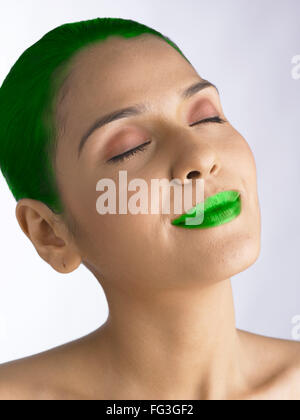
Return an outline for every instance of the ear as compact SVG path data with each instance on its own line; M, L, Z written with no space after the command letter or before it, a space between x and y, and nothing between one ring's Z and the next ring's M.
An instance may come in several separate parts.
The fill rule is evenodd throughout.
M77 269L82 260L73 238L64 222L60 216L53 213L46 205L39 201L30 199L22 199L17 203L16 212L16 217L21 228L28 238L30 239L39 255L59 273L69 273Z

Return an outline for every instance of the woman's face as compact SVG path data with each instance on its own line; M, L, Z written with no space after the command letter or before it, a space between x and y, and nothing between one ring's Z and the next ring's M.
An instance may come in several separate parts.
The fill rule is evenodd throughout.
M180 96L181 91L202 80L193 67L175 50L165 42L151 35L144 35L138 38L126 39L115 37L81 51L75 58L69 83L69 90L57 109L57 118L65 121L64 130L59 138L56 159L57 179L63 202L77 225L75 240L84 264L107 285L134 292L156 289L198 286L226 279L244 270L257 260L260 250L260 211L257 193L256 167L253 155L247 142L227 121L222 109L218 92L214 87L208 87L185 99ZM199 175L204 180L205 198L224 190L241 190L242 210L239 216L231 222L217 227L205 229L185 229L172 225L170 221L179 216L171 207L171 214L117 214L100 215L96 208L96 201L103 192L96 191L97 182L104 178L112 179L118 188L119 173L126 170L128 182L139 177L147 182L150 191L151 179L180 179L183 183L190 173ZM85 142L79 155L79 146L82 138L96 120L108 113L137 104L147 104L146 112L114 121L94 131ZM143 144L150 141L147 147L123 161L107 162L111 158ZM195 122L217 115L226 120L224 124L212 123L190 126ZM128 192L128 199L137 192Z

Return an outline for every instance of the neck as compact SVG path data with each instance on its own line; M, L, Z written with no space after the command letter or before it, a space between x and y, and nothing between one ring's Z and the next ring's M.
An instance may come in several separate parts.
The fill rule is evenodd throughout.
M136 384L136 388L152 398L191 399L226 399L244 386L240 368L241 356L241 347L235 323L234 305L230 279L199 290L170 290L157 293L148 293L144 296L135 296L132 292L125 295L110 289L108 297L110 313L104 328L114 366L121 372L129 383Z

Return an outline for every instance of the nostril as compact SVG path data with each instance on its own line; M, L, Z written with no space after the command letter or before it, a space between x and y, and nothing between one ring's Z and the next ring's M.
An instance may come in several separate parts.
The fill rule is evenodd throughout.
M198 178L200 176L200 172L198 171L191 171L187 176L188 179L194 178Z
M212 173L215 173L218 168L218 166L217 165L213 165L212 169L211 170Z

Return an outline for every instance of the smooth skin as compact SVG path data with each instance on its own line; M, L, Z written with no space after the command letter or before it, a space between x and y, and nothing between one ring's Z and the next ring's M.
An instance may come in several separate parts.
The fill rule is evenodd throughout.
M16 216L21 228L31 241L39 255L59 273L71 273L82 263L93 273L103 287L109 306L109 318L99 329L85 337L43 353L0 366L0 399L188 399L203 400L300 399L300 343L265 337L236 329L231 277L245 270L255 263L260 253L261 239L261 217L257 191L256 165L248 142L230 124L223 113L218 92L212 87L206 88L187 100L180 100L177 92L202 79L191 65L167 43L148 34L132 39L113 37L82 51L75 57L66 92L62 92L56 115L60 133L55 165L60 192L67 210L67 219L54 214L44 204L34 200L22 199L17 203ZM150 183L151 178L184 179L202 177L205 182L205 198L222 190L240 189L242 196L242 213L230 223L207 229L181 229L170 224L175 214L99 215L96 210L96 183L102 178L118 179L118 170L128 170L128 179L141 178ZM78 148L81 137L97 118L111 111L135 104L149 102L149 113L117 121L93 133L86 143L78 159ZM110 165L107 160L147 141L151 138L151 144L145 150L120 163ZM217 114L227 121L223 124L212 123L190 127L192 123ZM75 221L76 229L70 228Z

